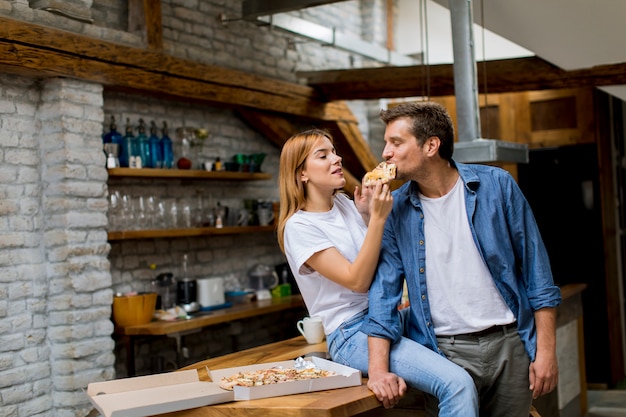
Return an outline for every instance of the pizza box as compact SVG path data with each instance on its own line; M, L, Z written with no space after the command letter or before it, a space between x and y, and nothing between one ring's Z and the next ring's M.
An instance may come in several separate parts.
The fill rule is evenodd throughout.
M105 417L139 417L148 416L209 405L233 401L234 397L233 392L221 389L217 383L200 381L196 370L175 372L92 383L88 384L87 394L96 409Z
M312 361L315 366L324 370L334 371L336 375L320 378L250 387L235 386L233 391L234 393L234 400L249 400L326 390L361 385L362 379L360 371L334 362L317 357L311 357L306 359ZM275 367L294 368L296 360L288 360L290 361L274 362L208 371L211 378L217 385L223 377L229 377L239 372L246 372L267 369Z

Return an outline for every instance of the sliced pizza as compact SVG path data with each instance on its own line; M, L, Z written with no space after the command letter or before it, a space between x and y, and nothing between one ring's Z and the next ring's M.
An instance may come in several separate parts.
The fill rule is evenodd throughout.
M267 369L236 373L229 377L223 377L219 383L219 385L222 389L233 390L235 386L251 387L265 385L319 378L335 375L335 372L316 368L299 369L289 368L272 368Z
M365 174L363 182L364 186L374 186L377 181L381 181L384 185L390 182L396 177L396 164L388 163L383 161L377 166L372 170Z

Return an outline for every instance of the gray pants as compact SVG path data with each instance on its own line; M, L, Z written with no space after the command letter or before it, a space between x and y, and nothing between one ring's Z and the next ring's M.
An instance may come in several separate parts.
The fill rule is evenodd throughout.
M532 392L529 388L529 369L530 361L522 343L515 329L503 330L484 336L479 337L466 335L438 337L438 344L443 353L451 360L466 370L474 380L479 397L480 411L479 416L484 417L529 417L532 400ZM429 417L437 417L437 398L430 396L426 396L426 410Z

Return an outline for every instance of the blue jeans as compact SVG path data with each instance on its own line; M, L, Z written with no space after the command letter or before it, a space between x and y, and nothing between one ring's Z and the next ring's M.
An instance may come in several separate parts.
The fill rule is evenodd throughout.
M439 417L478 417L478 400L474 381L466 371L449 360L418 343L404 337L393 345L390 352L390 371L403 378L410 387L418 389L439 399ZM337 329L327 336L328 349L332 360L359 370L366 376L368 368L368 336L360 331L360 327L367 312L361 312L345 322ZM401 318L407 317L406 309L402 311Z

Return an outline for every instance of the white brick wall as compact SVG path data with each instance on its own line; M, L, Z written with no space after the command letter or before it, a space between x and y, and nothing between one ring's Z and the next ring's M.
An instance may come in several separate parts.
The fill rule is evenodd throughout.
M205 238L107 242L107 196L109 187L138 195L143 193L179 199L193 198L197 190L228 206L240 205L243 198L278 199L276 184L279 149L245 124L230 110L104 91L101 85L67 79L36 80L0 73L0 416L84 416L92 409L83 391L89 382L124 376L124 351L112 340L111 306L113 292L144 288L154 275L147 265L157 263L160 271L171 270L177 274L182 253L190 253L190 272L195 277L232 274L244 281L247 269L255 262L274 264L285 261L271 233ZM172 55L295 82L297 70L347 67L351 54L308 42L289 45L293 35L241 21L222 24L216 21L219 12L235 18L240 12L240 1L206 0L162 0L165 50ZM128 117L135 126L139 118L156 121L159 127L167 120L172 139L178 126L206 127L211 135L202 149L203 158L227 160L236 153L267 153L262 169L272 174L274 180L245 183L168 180L107 179L100 135L107 130L110 114L115 116L121 133ZM193 361L281 338L293 331L297 317L288 314L280 317L270 316L219 326L211 331L186 337ZM0 0L0 14L140 47L142 39L121 29L126 2L114 0L94 0L95 23L90 25L40 10L30 10L27 0ZM299 16L354 34L361 34L363 22L379 22L378 0L369 0L365 8L356 0L299 12ZM138 346L138 372L148 372L151 361L162 355L170 368L173 361L172 339ZM112 28L104 28L107 16L111 16Z

